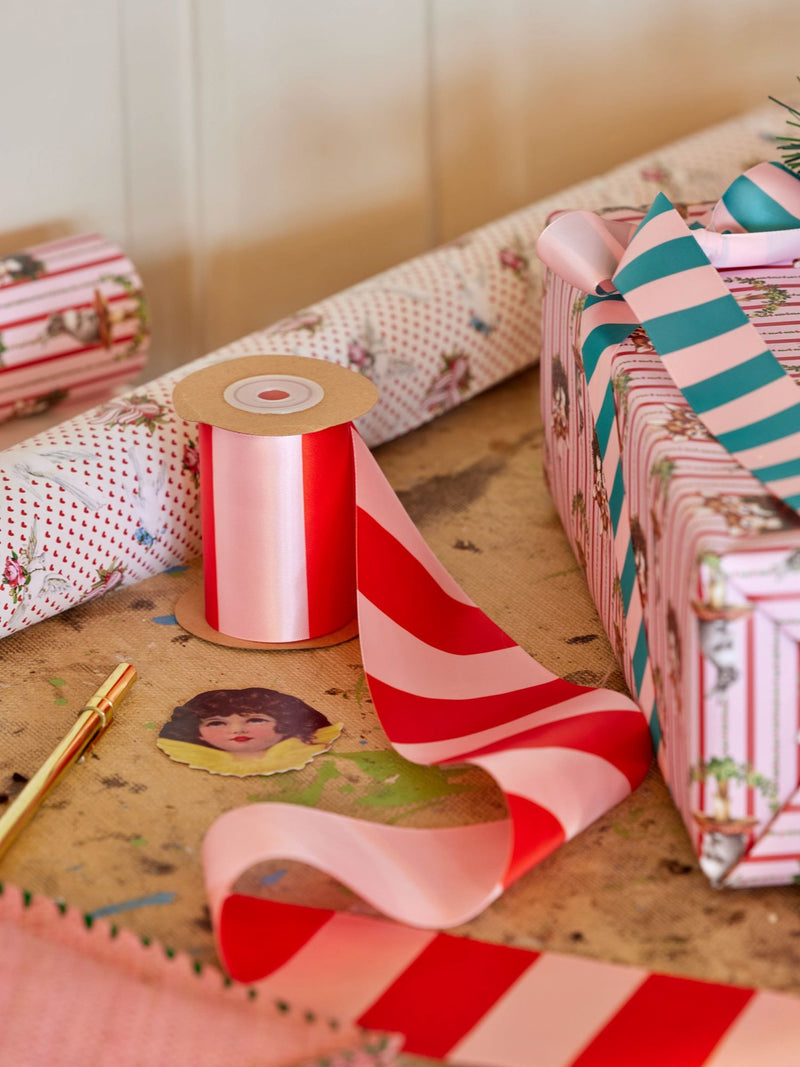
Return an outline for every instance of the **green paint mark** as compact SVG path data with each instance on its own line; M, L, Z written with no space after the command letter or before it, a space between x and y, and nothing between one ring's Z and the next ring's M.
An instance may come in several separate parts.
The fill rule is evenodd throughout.
M565 576L576 572L580 569L576 566L557 572L555 572L544 577L543 580L548 580Z
M366 674L362 671L357 680L354 689L354 698L359 708L361 708L362 700L363 696L368 696L369 692L366 681Z
M336 758L352 760L359 769L377 782L382 782L408 768L413 768L418 766L406 760L393 750L384 750L370 751L337 752Z
M426 767L409 762L393 751L359 751L337 754L337 758L350 759L379 786L357 801L359 805L374 808L385 808L396 807L405 809L397 818L402 818L411 811L430 805L445 797L472 791L474 786L461 780L468 771L465 767L452 768Z
M130 839L130 844L135 847L141 847L147 845L147 841L143 836L137 836Z
M55 705L60 706L66 705L69 701L59 692L66 685L64 679L58 677L48 678L48 683L54 687L57 694L54 700Z
M327 783L342 776L336 764L339 759L350 760L369 780L360 787L347 782L339 784L338 791L343 794L362 793L366 790L367 795L358 797L354 803L373 809L401 809L388 822L398 821L415 811L439 802L443 798L473 791L477 787L464 775L469 775L469 769L464 767L426 767L409 762L393 751L360 751L330 754L326 760L315 763L316 774L309 783L299 787L290 785L279 794L247 796L250 803L279 799L284 802L309 806L317 806Z
M631 835L630 830L622 826L618 822L614 822L612 825L612 830L618 835L624 839L629 839Z
M157 724L154 722L148 722L144 724L145 729L152 730L156 728Z
M283 802L309 806L314 806L318 803L326 783L330 780L340 777L340 773L332 761L328 760L315 764L316 772L314 779L307 785L299 788L290 787L282 792L278 798ZM266 800L275 800L275 796L263 796L253 795L246 798L253 803Z

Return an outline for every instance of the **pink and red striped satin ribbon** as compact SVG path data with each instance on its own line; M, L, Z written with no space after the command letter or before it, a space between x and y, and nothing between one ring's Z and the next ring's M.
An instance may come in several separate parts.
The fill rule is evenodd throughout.
M355 616L355 520L353 510L342 509L341 500L352 499L353 468L349 426L344 424L300 436L259 436L243 434L201 423L199 428L206 620L217 631L245 640L280 643L307 640L340 629Z
M645 968L483 942L386 922L382 919L274 903L256 908L251 899L240 911L241 937L249 939L255 964L259 941L276 969L257 988L266 995L313 1003L319 1012L355 1019L361 1026L405 1034L405 1051L456 1065L494 1067L736 1067L763 1063L775 1067L793 1067L800 1042L800 1012L797 999L782 994L655 973Z
M430 928L454 925L479 913L514 880L624 797L641 781L652 759L646 723L637 705L621 693L578 686L559 678L536 662L469 599L430 551L355 430L348 448L354 461L358 616L364 666L377 713L391 743L403 757L429 765L468 760L491 773L506 798L509 818L490 823L433 829L413 829L379 825L295 805L263 804L227 812L214 824L203 842L207 885L222 958L234 978L251 982L291 962L298 943L327 923L330 914L246 897L231 891L238 877L256 863L281 856L312 864L345 883L385 913L402 922ZM314 967L313 956L304 955L308 995L313 1001L315 973L329 982L337 977Z

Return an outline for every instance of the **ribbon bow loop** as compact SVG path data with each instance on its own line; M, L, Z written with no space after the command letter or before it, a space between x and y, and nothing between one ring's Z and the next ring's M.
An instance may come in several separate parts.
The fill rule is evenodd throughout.
M689 227L664 194L660 194L638 226L626 238L621 228L587 212L572 212L558 217L543 233L536 248L544 262L569 283L601 299L600 318L616 324L612 334L600 333L619 344L641 323L669 374L708 431L779 500L800 513L800 406L796 385L763 342L715 268L789 264L800 256L800 179L780 164L760 164L735 181L711 214L714 225L735 224L740 232L726 233ZM584 364L596 365L591 336L597 336L598 314L583 324ZM768 228L756 231L747 228L758 224ZM602 300L614 293L616 301Z
M716 269L789 264L800 258L800 178L780 163L760 163L736 178L710 213L708 226L684 227ZM539 237L537 252L541 260L564 280L584 292L602 295L612 291L611 279L620 265L625 250L636 229L634 224L604 219L590 211L572 211L557 216ZM653 204L663 203L672 206L661 192Z

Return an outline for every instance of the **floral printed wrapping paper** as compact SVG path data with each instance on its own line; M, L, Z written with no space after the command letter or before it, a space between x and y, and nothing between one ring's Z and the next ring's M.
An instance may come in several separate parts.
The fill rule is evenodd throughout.
M710 436L670 378L641 327L614 351L611 374L634 561L662 735L660 762L708 877L717 884L740 886L790 883L800 878L800 792L798 786L800 723L800 519L775 499ZM561 517L632 691L635 651L627 641L621 579L613 559L608 488L604 481L579 342L584 295L553 274L547 276L543 323L542 397L549 482ZM789 375L800 377L800 272L791 266L722 271L731 292ZM606 218L629 221L642 217L628 208L604 212ZM681 209L690 219L701 216L709 205Z
M148 310L142 284L133 264L114 244L99 235L83 234L33 246L24 251L0 256L0 421L40 413L66 402L73 403L106 395L137 376L144 366L149 342Z
M337 362L373 379L380 389L380 403L358 423L367 444L374 445L417 427L531 363L537 354L538 276L532 272L530 258L543 216L537 206L481 229L452 244L411 261L231 345L3 452L0 458L0 545L0 635L7 634L115 588L184 562L200 553L199 474L196 426L183 422L172 409L172 387L181 377L209 363L255 353L285 353Z

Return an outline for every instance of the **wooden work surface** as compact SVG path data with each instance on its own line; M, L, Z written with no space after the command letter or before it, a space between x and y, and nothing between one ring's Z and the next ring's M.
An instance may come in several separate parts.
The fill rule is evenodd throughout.
M0 793L11 798L51 750L97 682L120 660L131 659L141 676L112 729L88 761L72 770L0 866L0 878L91 912L111 910L117 922L204 961L215 959L205 905L200 853L204 832L219 813L254 800L279 799L406 825L439 825L502 817L500 794L481 770L415 769L389 751L364 689L358 642L310 652L254 652L210 646L169 623L175 599L198 579L197 567L164 574L71 611L0 642ZM800 893L796 887L723 891L710 889L659 774L655 770L638 791L518 882L480 917L458 931L478 938L617 961L680 974L800 992ZM473 599L546 667L582 684L621 687L622 679L542 477L537 371L527 372L375 454L432 548ZM175 705L204 689L262 685L298 695L346 727L332 751L298 772L242 780L215 776L170 762L154 745L158 730ZM290 899L365 910L353 896L298 867L281 866L264 889L264 870L250 877L249 888Z

